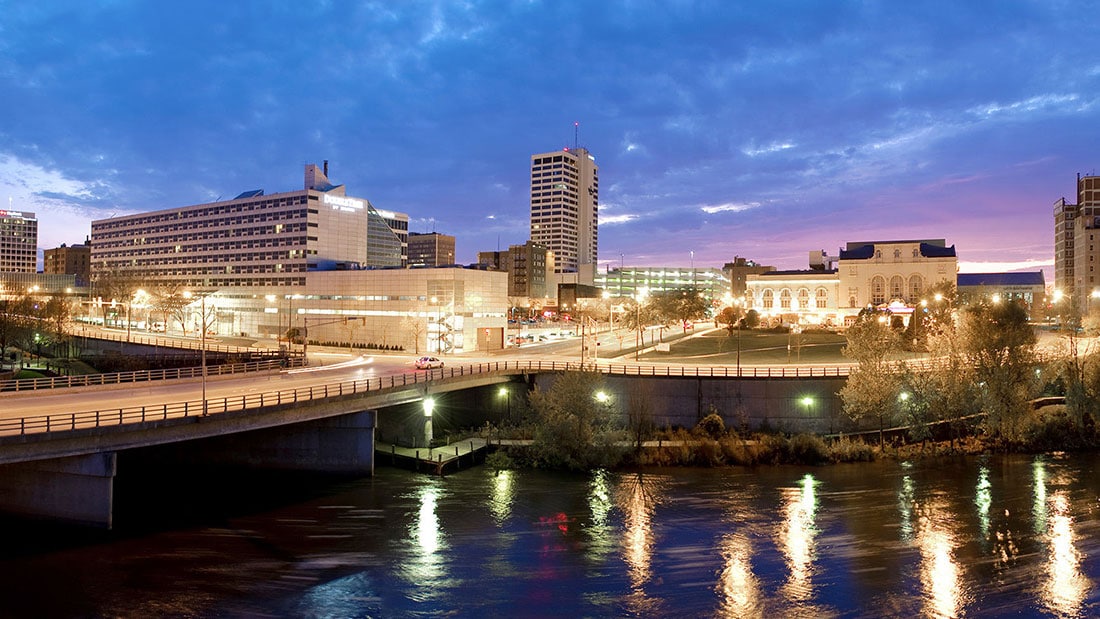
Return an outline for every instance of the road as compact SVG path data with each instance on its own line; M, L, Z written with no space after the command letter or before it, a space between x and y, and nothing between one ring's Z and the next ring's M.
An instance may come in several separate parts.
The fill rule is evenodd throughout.
M169 402L200 401L202 397L202 379L188 379L177 381L154 381L93 388L58 389L49 391L26 391L4 394L0 412L0 419L17 419L22 417L158 405ZM345 354L326 359L327 364L304 368L233 375L206 379L207 400L211 400L353 380L367 379L417 371L408 357L350 357Z

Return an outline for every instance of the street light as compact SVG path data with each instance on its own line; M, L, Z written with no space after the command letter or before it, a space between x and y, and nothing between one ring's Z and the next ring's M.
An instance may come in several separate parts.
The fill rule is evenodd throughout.
M498 392L498 398L506 400L507 404L507 415L510 422L511 419L511 408L510 404L511 400L510 395L510 391L506 386L501 386Z
M428 449L430 449L433 438L432 418L434 407L434 398L428 397L423 400L423 408L425 420L424 434Z
M635 357L636 361L639 360L639 352L640 348L639 343L639 337L641 337L642 333L640 318L640 312L641 306L645 299L648 293L648 288L643 287L638 289L635 295L636 305L636 338ZM644 346L644 338L642 338L641 345Z
M200 293L200 344L201 350L200 354L201 360L201 380L203 416L207 416L208 412L208 407L206 393L206 379L207 375L206 356L206 320L205 299L208 294ZM183 296L189 299L195 295L190 291L184 291Z

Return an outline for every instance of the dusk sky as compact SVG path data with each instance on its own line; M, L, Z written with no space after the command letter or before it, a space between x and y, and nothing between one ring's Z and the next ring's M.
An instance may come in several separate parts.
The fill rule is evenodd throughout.
M600 264L688 266L720 267L737 255L782 268L806 268L808 250L834 252L848 241L941 238L956 246L963 272L1046 268L1053 264L1052 202L1063 196L1075 202L1075 176L1097 173L1100 166L1100 14L1092 3L1054 0L981 2L736 2L732 1L320 2L0 1L0 191L6 208L38 214L40 248L83 242L94 219L231 198L260 187L268 194L302 189L303 164L329 161L331 180L380 208L409 213L411 231L456 235L459 263L475 262L477 252L526 241L529 230L529 156L574 144L574 126L600 167Z

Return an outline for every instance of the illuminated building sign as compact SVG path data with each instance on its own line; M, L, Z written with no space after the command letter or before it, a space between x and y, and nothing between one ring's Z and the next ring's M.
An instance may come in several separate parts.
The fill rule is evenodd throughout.
M13 211L0 210L0 217L9 218L19 218L34 219L33 213L25 213Z
M332 206L333 210L338 210L342 212L355 212L363 210L364 206L363 201L351 198L335 196L325 194L323 197L324 204Z

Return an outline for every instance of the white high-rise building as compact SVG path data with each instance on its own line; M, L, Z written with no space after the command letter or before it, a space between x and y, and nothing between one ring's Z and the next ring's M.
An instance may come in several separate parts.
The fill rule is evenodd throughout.
M565 149L531 156L530 209L530 240L549 249L555 256L555 273L572 273L581 270L582 265L594 265L597 261L598 237L598 204L599 190L598 167L593 156L584 148Z
M245 191L231 200L160 210L93 221L91 225L91 261L93 276L111 273L125 273L138 281L172 283L188 287L292 287L304 285L306 272L403 266L408 214L377 210L368 200L347 196L345 186L329 183L326 169L310 164L305 167L305 185L302 190L266 195L263 190Z

